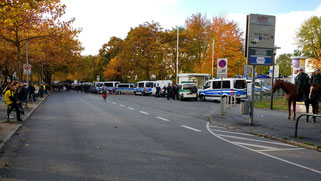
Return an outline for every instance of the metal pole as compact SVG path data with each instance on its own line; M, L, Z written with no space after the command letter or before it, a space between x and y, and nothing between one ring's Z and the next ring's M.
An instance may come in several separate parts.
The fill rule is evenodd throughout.
M239 67L240 61L238 60L237 62L238 64L237 77L238 79L239 77Z
M43 68L43 58L42 61L42 74L41 78L42 80L41 81L43 85L43 79L44 75Z
M252 77L251 92L251 98L250 111L250 115L249 124L252 125L253 125L254 119L254 92L255 76L255 67L257 66L253 65L252 70Z
M179 29L177 25L177 54L176 69L176 84L178 84L178 66L179 52Z
M275 62L275 49L273 49L272 55L273 53L272 58L272 76L271 87L273 87L274 81L274 76ZM270 106L270 110L273 110L273 96L274 98L273 94L274 96L272 89L271 91L271 95Z
M224 103L222 94L223 84L223 77L221 77L221 86L220 99L220 104L221 102L220 106L221 105L220 109L221 113L222 116L224 112L223 107L223 103L224 105L223 101Z
M26 63L29 64L28 57L28 40L26 43ZM29 82L29 76L27 73L26 81L27 85Z
M213 37L212 51L212 79L214 78L214 74L213 76L214 72L214 39Z

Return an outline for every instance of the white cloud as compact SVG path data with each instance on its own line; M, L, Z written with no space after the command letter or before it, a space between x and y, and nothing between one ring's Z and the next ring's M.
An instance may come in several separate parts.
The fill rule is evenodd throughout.
M169 6L179 3L180 0L103 0L93 0L89 1L85 0L63 0L62 2L66 4L67 8L66 18L76 17L75 27L84 28L79 38L85 48L84 52L82 54L86 55L91 54L93 55L98 53L103 44L109 42L110 37L114 36L122 38L125 38L131 27L135 27L147 21L149 22L153 21L161 23L162 27L167 29L176 26L177 22L185 22L177 16L173 17L172 14L166 14L163 10Z
M281 49L277 50L277 54L279 55L285 53L293 53L295 49L297 49L296 41L295 39L296 33L299 29L303 22L312 16L321 16L321 6L319 6L316 10L312 11L295 11L276 15L276 24L275 41L275 45L279 47L281 47ZM241 29L245 32L246 26L246 16L245 14L237 13L231 13L227 15L227 19L233 20L238 23L239 23Z

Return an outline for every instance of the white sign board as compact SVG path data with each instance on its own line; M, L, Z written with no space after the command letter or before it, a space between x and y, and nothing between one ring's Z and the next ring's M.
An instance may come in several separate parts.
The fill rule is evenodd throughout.
M31 64L23 64L23 73L27 75L30 75L31 73Z
M227 73L228 59L226 58L219 58L217 64L217 77L220 78L225 78L227 77Z
M251 65L244 65L244 75L248 75L251 74Z
M277 77L279 77L279 65L275 65L274 70L274 75L275 79ZM274 66L270 66L270 71L269 76L272 77L273 67Z

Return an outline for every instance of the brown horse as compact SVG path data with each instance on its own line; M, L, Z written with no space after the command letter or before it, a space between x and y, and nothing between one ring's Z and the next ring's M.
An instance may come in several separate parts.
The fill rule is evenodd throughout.
M291 115L291 103L293 107L293 120L295 120L296 116L296 101L298 98L298 94L297 87L294 83L293 85L292 83L277 79L274 84L272 88L273 93L274 93L279 89L281 88L286 94L286 97L288 105L288 119L290 119Z

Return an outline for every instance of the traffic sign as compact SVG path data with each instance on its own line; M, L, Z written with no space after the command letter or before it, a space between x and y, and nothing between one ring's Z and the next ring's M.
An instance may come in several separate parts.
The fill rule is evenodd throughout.
M100 81L100 77L101 76L97 75L97 81Z
M244 65L244 75L249 75L251 72L251 65Z
M29 75L31 74L31 64L23 64L23 66L24 74Z
M225 78L227 77L227 73L228 59L226 58L219 58L217 64L217 77L220 78Z
M247 20L246 43L246 50L245 55L248 59L248 64L253 65L272 65L272 58L274 46L275 34L275 24L276 20L275 16L264 15L256 14L251 14L247 16Z

